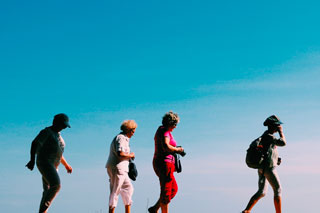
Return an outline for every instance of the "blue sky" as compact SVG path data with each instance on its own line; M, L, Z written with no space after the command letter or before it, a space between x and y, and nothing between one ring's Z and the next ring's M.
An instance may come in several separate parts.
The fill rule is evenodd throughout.
M118 133L121 122L126 119L135 119L139 125L130 147L137 155L136 161L139 171L139 177L135 184L133 212L145 212L147 204L155 202L159 193L158 181L152 170L153 136L163 114L170 110L178 112L182 120L173 134L180 145L185 147L187 155L183 160L183 173L177 175L179 191L171 206L172 212L240 212L257 188L256 172L247 168L244 163L245 150L250 142L264 131L263 120L271 114L276 114L283 120L288 146L279 150L284 162L278 169L283 187L283 211L290 212L315 212L319 185L318 131L320 79L319 3L315 1L241 1L194 1L56 1L18 1L2 2L0 9L0 99L0 129L1 161L0 206L1 212L37 211L41 193L41 178L38 171L31 172L23 167L28 160L31 141L42 128L50 125L54 114L64 112L69 115L72 128L62 132L66 145L65 156L74 169L74 174L68 175L61 166L62 189L51 208L51 212L106 212L108 192L106 172L104 168L112 138ZM268 194L255 208L256 212L269 213L273 211L271 187ZM116 211L123 211L121 200Z

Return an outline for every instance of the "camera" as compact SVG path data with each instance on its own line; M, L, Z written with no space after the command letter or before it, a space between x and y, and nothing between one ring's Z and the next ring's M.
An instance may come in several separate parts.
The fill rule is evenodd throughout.
M278 157L277 164L278 165L280 165L282 161L280 157Z
M186 153L184 150L183 152L177 153L183 157L187 154ZM182 146L178 146L176 147L180 147Z

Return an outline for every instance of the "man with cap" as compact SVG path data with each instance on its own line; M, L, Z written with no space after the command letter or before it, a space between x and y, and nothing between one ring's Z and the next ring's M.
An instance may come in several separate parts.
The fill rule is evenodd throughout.
M253 207L258 201L260 199L266 195L267 189L267 184L266 179L269 182L273 189L274 193L274 204L276 213L281 213L281 186L279 177L275 169L277 165L280 165L281 161L278 155L277 146L286 146L286 141L281 124L283 124L278 117L274 115L272 115L265 120L263 124L265 126L268 128L261 137L261 144L267 156L267 159L265 159L265 164L263 168L258 169L258 173L259 179L258 184L259 188L257 192L252 196L246 208L241 213L249 213ZM280 138L276 138L273 134L277 132L279 133Z
M39 213L46 213L50 205L55 197L59 191L61 187L60 180L57 170L60 162L64 165L68 173L72 173L72 168L67 162L63 156L64 146L65 148L65 143L60 133L64 129L68 127L70 128L69 119L67 115L63 113L61 113L54 116L52 126L44 128L36 137L33 141L31 147L30 156L30 160L27 164L26 167L33 171L35 162L42 176L43 187L43 191L42 198L40 204ZM35 160L35 155L37 157Z

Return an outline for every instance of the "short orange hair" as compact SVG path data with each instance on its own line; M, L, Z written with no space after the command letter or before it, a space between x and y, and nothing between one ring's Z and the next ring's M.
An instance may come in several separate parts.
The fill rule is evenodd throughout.
M137 123L133 120L126 120L122 122L120 129L125 133L129 132L129 130L134 129L138 128L137 127Z

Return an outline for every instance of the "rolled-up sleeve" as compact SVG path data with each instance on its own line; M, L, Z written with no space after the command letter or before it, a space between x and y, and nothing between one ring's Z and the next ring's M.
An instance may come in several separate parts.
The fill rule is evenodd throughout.
M274 141L275 145L280 146L285 146L286 145L286 141L282 138L278 138L280 139L275 139Z
M115 142L116 146L116 151L119 152L128 152L127 145L128 147L128 142L126 138L124 137L126 136L120 135L117 137L116 144Z

